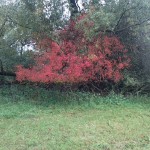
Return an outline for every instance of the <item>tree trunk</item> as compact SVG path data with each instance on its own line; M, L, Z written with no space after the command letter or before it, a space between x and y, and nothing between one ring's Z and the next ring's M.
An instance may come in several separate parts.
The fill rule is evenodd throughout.
M4 71L3 63L1 59L0 60L0 75L3 76L14 76L15 78L16 74L13 72L7 71L9 72Z
M5 76L10 76L15 77L17 75L13 72L8 72L2 71L4 72L0 72L0 75Z
M78 13L78 8L76 0L69 0L70 4L71 12L71 17L75 16L76 13Z

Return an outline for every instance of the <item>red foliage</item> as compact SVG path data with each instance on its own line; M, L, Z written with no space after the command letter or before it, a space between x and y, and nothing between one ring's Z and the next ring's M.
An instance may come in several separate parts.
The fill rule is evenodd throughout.
M91 41L88 40L85 36L84 31L81 30L75 27L77 23L85 17L81 16L75 21L71 21L69 25L64 29L60 33L60 37L61 41L59 44L47 38L42 40L39 44L40 48L45 50L42 55L35 57L36 65L32 67L27 69L22 66L18 66L16 71L18 81L22 81L26 80L34 82L52 83L61 82L65 83L67 82L72 83L87 82L91 80L96 81L111 80L116 82L120 81L123 77L121 73L123 70L129 66L129 59L127 56L127 51L122 44L118 38L114 36L108 36L100 34ZM85 26L92 27L91 24Z

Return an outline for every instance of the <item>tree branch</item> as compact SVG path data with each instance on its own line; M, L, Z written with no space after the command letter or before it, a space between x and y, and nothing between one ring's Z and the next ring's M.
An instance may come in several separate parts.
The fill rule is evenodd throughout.
M122 19L126 13L127 12L131 10L136 9L139 5L139 4L136 6L134 6L124 10L121 14L118 20L116 26L115 24L114 33L115 31L116 29L117 31L117 28ZM141 9L143 7L138 8ZM128 5L128 4L127 3L127 5ZM127 6L126 5L126 7L127 7Z
M29 29L33 29L32 28L21 24L14 20L9 16L7 16L9 19L10 20L14 23L21 27Z
M7 21L7 20L6 18L0 28L0 37L2 34L2 32L5 25Z
M12 72L8 72L4 71L2 60L0 58L0 67L1 71L0 69L0 75L5 76L16 76L16 74Z
M4 72L2 60L0 58L0 64L1 72Z
M116 33L114 34L122 32L130 28L135 27L141 25L146 22L150 21L150 18L147 19L142 21L128 26L121 29L117 30L113 33Z
M17 75L13 72L8 72L2 71L4 72L0 72L0 75L5 76L11 76L15 77Z

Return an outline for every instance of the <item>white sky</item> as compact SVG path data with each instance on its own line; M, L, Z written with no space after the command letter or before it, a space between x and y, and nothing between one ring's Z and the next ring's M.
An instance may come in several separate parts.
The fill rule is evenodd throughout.
M82 6L82 2L87 2L89 0L78 0L78 4L81 8ZM7 3L12 3L16 1L17 0L0 0L2 3L3 1ZM51 0L49 0L49 1L50 1Z

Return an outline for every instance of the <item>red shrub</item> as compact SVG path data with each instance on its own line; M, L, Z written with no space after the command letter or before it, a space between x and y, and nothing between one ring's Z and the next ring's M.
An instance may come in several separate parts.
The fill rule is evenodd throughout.
M117 82L122 79L121 71L129 66L129 59L127 56L127 51L116 36L105 36L101 34L97 37L93 38L90 42L85 36L84 32L76 27L76 25L84 16L80 16L77 20L75 24L74 20L70 22L69 26L60 32L60 36L61 42L58 44L50 39L47 38L42 40L39 44L40 48L45 50L40 56L36 56L35 61L36 65L32 67L27 69L21 66L17 66L17 73L16 71L18 81L22 81L26 80L34 82L53 83L59 82L66 83L66 82L73 83L86 82L92 80L96 81L111 80Z

